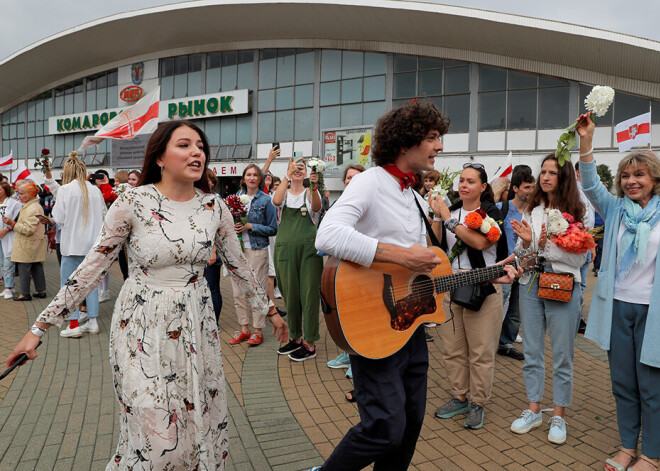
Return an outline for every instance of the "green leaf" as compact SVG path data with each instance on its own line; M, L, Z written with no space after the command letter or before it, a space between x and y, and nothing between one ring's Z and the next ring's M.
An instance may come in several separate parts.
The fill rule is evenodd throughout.
M568 139L566 145L566 149L568 150L572 149L575 145L576 141L576 137L575 133L572 133Z
M570 151L567 149L565 149L563 155L565 163L566 161L571 162L571 158Z
M578 121L574 121L572 125L567 128L567 131L572 132L574 132L576 130L578 123Z
M571 134L571 132L567 130L566 132L562 133L559 139L560 142L564 142L567 141Z

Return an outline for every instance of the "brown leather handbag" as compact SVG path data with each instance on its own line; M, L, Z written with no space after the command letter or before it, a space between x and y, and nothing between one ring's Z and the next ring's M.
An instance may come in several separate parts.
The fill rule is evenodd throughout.
M541 298L563 302L570 302L571 300L574 284L574 277L570 274L563 274L544 272L539 274L539 283L538 296Z

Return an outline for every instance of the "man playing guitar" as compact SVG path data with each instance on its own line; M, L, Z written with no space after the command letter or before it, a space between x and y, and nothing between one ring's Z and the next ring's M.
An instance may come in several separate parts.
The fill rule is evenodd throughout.
M443 148L441 137L448 131L449 121L433 104L412 101L387 113L379 119L374 132L372 155L375 166L356 176L324 219L317 233L316 246L318 250L368 267L374 262L395 263L416 272L430 272L442 260L427 247L427 231L414 198L425 208L426 203L411 187L417 183L417 174L434 168L434 159ZM374 471L407 469L413 456L425 414L428 360L428 352L423 329L418 329L401 349L387 358L373 359L350 355L361 422L351 428L322 467L322 471L341 470L360 470L374 462ZM506 267L507 275L497 281L512 283L515 273L513 267Z

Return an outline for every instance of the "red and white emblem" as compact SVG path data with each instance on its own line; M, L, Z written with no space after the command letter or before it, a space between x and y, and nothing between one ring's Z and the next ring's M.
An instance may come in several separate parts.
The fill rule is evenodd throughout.
M638 128L637 124L635 124L629 127L629 132L631 139L635 139L635 138L638 133Z

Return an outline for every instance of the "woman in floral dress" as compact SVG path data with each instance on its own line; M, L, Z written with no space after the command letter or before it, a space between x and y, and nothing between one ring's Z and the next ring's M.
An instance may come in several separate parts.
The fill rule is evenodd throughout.
M214 245L231 273L254 304L272 323L280 341L287 341L288 328L262 290L241 251L231 215L222 201L211 193L204 175L209 147L205 135L191 122L177 121L161 124L149 141L142 173L141 185L119 197L109 210L96 244L6 361L9 366L24 351L30 360L36 358L35 348L43 332L52 325L60 326L103 277L126 241L130 275L119 294L112 321L110 336L110 356L117 399L120 404L120 437L116 452L106 470L223 470L228 451L227 412L225 386L220 343L209 291L203 273Z

